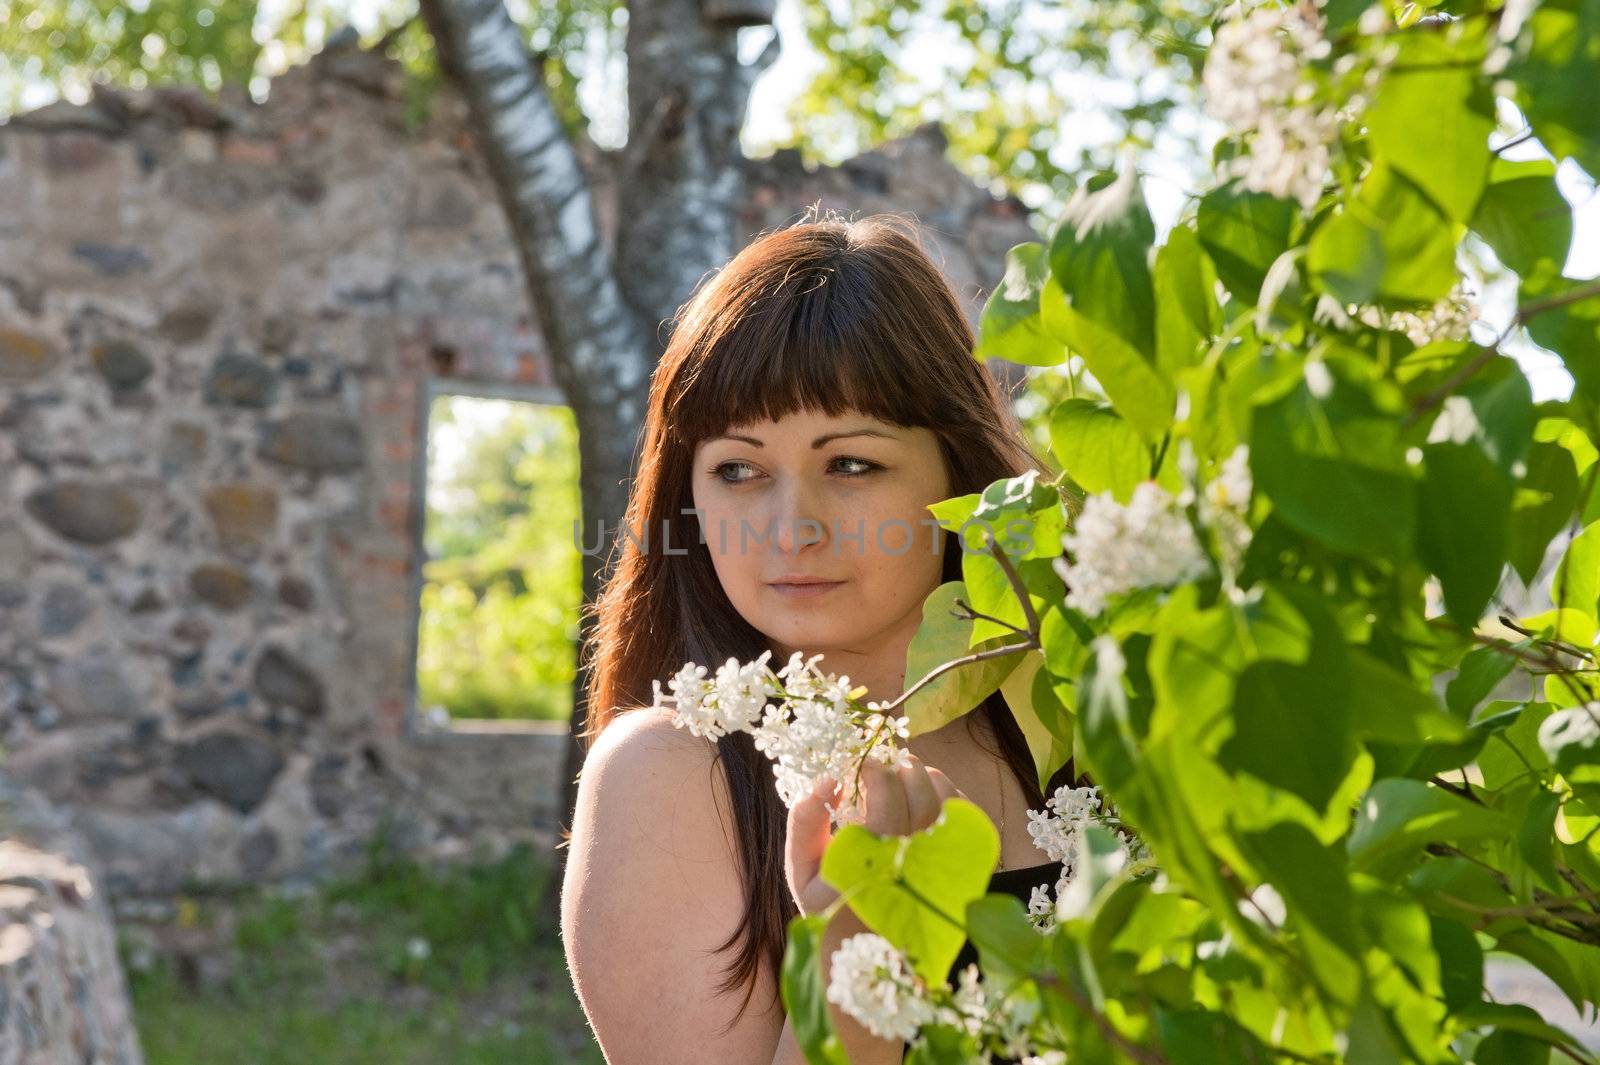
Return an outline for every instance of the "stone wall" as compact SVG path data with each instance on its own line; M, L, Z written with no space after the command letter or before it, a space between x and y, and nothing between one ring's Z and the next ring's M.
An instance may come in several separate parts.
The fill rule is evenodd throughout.
M64 806L101 859L113 897L160 896L197 884L319 876L356 858L376 831L422 854L549 838L561 767L559 736L542 728L427 731L411 709L424 405L432 391L464 389L559 403L507 231L454 99L442 99L425 127L408 130L398 68L376 55L337 48L275 80L266 104L181 89L99 93L87 106L52 105L0 126L0 739L7 771ZM851 213L904 210L917 216L975 319L1011 245L1034 237L1021 204L982 192L945 160L942 134L933 126L832 169L805 171L793 151L752 162L740 243L817 203ZM614 233L609 154L581 145L604 230Z
M0 1065L139 1065L143 1061L133 1023L109 907L83 841L68 829L66 818L36 793L20 788L0 774Z

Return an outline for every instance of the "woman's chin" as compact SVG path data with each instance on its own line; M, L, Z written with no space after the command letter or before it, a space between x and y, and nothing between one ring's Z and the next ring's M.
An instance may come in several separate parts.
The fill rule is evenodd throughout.
M784 656L793 651L800 651L808 657L815 654L826 653L828 649L851 646L853 630L847 631L843 627L829 624L818 624L810 620L803 624L795 624L793 618L785 619L774 619L771 624L756 626L775 646L790 649Z

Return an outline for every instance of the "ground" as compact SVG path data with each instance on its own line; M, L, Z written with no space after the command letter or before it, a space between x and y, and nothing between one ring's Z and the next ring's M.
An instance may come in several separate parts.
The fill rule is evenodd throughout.
M497 860L430 869L409 862L372 859L361 875L298 892L264 888L229 896L182 897L164 921L124 922L120 937L140 1037L149 1065L210 1065L224 1046L227 1058L242 1065L523 1065L604 1065L574 995L556 933L539 918L538 897L547 876L545 862L523 849Z

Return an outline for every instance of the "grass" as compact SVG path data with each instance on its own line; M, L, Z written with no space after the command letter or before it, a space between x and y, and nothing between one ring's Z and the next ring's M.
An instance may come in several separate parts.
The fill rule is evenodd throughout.
M536 912L548 867L527 848L517 848L500 860L434 869L372 851L365 871L297 897L258 888L236 898L180 904L180 924L205 925L233 913L232 964L225 978L202 983L185 977L170 959L128 972L135 1016L148 1065L208 1065L222 1057L239 1065L557 1065L605 1065L573 994L557 936Z

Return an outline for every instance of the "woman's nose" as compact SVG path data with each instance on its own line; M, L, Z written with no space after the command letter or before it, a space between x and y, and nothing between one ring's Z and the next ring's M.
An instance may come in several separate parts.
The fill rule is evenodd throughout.
M814 544L824 543L827 535L826 521L804 485L796 482L784 488L780 494L775 518L777 525L775 541L779 550L784 553L795 554Z

